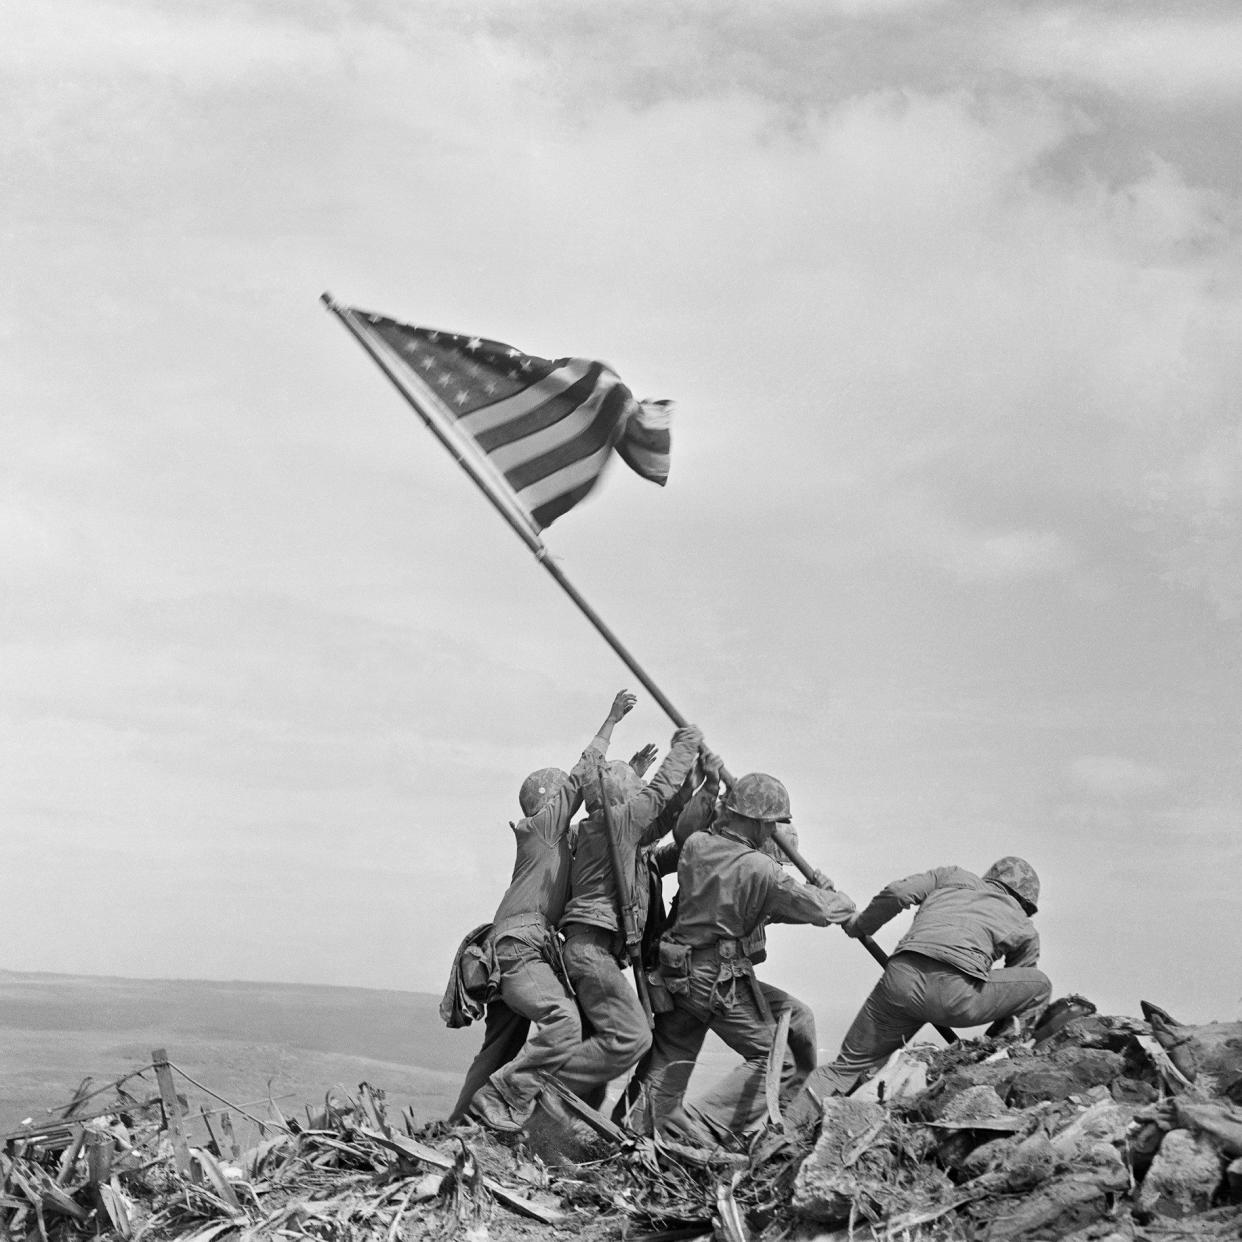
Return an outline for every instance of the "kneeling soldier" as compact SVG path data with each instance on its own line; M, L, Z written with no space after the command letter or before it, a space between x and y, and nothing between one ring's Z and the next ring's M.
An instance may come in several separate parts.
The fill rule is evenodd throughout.
M890 883L843 929L852 936L870 935L911 904L920 906L909 931L897 945L882 976L848 1030L836 1060L816 1071L808 1085L820 1096L848 1093L927 1023L954 1028L1001 1023L1047 1002L1051 992L1050 980L1037 966L1040 940L1030 918L1036 911L1041 888L1035 869L1023 858L1007 856L994 863L981 877L956 866L940 867ZM991 969L997 958L1004 958L1004 968Z

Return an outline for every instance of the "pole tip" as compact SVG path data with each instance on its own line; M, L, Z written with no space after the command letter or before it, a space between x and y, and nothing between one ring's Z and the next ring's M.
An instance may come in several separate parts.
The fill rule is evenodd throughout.
M325 291L320 296L320 301L329 308L335 307L335 301L329 292Z

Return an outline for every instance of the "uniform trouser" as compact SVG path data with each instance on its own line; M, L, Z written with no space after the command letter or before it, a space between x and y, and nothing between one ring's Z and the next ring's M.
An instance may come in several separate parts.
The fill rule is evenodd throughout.
M673 995L674 1010L657 1015L653 1047L645 1073L646 1116L641 1105L635 1110L633 1125L639 1129L651 1129L682 1104L693 1068L709 1029L745 1059L742 1064L686 1110L690 1117L720 1137L738 1134L761 1120L766 1108L765 1082L767 1061L781 1010L790 1008L791 1018L781 1076L781 1097L788 1099L802 1084L817 1062L814 1015L807 1005L771 985L756 982L766 1000L770 1017L764 1015L755 999L750 978L737 978L722 986L717 983L719 964L710 960L690 973L688 992Z
M878 1067L925 1024L962 1028L977 1026L1012 1016L1049 1000L1052 983L1042 971L1032 967L993 969L986 980L970 976L947 964L917 953L897 953L890 960L884 973L848 1030L837 1058L829 1065L816 1070L807 1085L821 1096L847 1093L871 1070Z
M515 1055L492 1071L487 1079L504 1101L516 1121L529 1115L542 1084L542 1074L556 1072L580 1044L582 1036L581 1022L577 1006L559 977L545 958L542 949L515 938L504 937L495 944L494 953L499 974L500 1001L512 1012L536 1027L535 1033Z
M603 928L571 924L566 930L563 960L583 1016L591 1031L556 1073L558 1080L594 1107L600 1107L608 1082L630 1070L651 1045L651 1034L639 998L613 952L617 934Z

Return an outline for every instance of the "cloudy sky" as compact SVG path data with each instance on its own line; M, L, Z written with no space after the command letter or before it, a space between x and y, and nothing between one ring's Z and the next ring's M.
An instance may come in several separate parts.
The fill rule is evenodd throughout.
M1142 997L1194 1021L1242 1015L1242 731L1239 717L1242 455L1242 13L1224 0L993 4L945 0L468 4L381 0L68 6L15 0L0 53L0 807L2 967L19 970L302 981L438 991L459 937L490 916L510 874L517 785L531 767L570 763L630 676L317 300L320 292L409 321L611 363L639 395L677 400L672 477L663 492L617 469L546 537L564 570L735 772L768 769L788 783L804 851L861 902L890 879L935 865L1026 855L1045 881L1040 926L1054 986L1132 1015ZM833 929L778 929L765 976L813 1001L830 1044L875 977L871 959ZM620 756L671 731L647 696L615 736Z

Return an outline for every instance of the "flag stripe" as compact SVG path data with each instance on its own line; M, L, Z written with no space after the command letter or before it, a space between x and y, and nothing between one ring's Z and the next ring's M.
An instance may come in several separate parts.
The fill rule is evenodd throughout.
M608 416L603 405L608 392L597 390L586 395L585 399L549 426L488 453L498 468L506 474L526 463L553 453L562 446L571 444L590 431L597 420Z
M553 500L539 506L531 511L533 519L541 529L578 503L594 486L598 479L598 470L593 477L575 489L560 494Z
M596 453L569 463L562 468L532 483L518 493L520 501L533 515L545 513L557 506L564 497L573 496L572 504L579 500L589 492L597 480L610 450L604 445ZM544 524L551 519L536 516L535 520ZM556 512L564 512L563 507Z
M569 359L543 379L528 388L475 410L457 420L462 429L477 438L490 430L539 407L543 401L564 391L580 380L592 365L588 359Z
M481 434L476 434L476 439L482 449L489 454L499 454L515 442L548 430L554 433L558 423L569 418L592 397L597 387L596 376L588 374L563 392L543 402L539 407Z
M616 412L625 397L623 390L614 387L603 398L600 415L587 426L579 435L543 454L505 471L504 476L518 493L531 483L581 459L611 447L617 433Z

